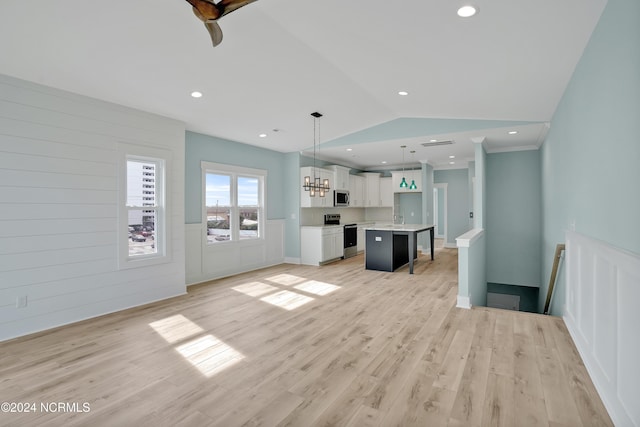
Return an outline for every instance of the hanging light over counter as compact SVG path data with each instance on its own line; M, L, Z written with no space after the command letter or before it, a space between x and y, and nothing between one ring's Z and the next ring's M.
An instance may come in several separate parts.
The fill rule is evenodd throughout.
M417 190L417 186L415 182L415 179L412 179L412 181L410 185L409 186L409 190ZM412 160L415 152L415 150L411 150L410 152L412 156Z
M400 188L407 188L408 186L408 184L405 178L404 173L404 151L406 147L406 145L403 145L401 146L402 150L402 164L403 170L402 168L403 174L402 179L400 183Z
M320 137L320 119L323 115L319 112L310 113L314 120L314 136L313 169L313 179L309 176L305 176L303 180L303 189L309 192L309 197L315 197L317 192L319 197L325 197L326 193L330 188L328 179L321 180L321 177L317 176L316 161L316 144L319 143Z

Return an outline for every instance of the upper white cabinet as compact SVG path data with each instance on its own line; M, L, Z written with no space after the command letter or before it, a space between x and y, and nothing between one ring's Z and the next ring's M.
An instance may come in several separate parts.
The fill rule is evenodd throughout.
M377 207L381 206L380 191L380 173L366 172L361 174L365 179L365 188L364 207Z
M422 172L420 168L415 170L395 171L392 172L392 187L394 193L415 192L422 192ZM401 188L400 184L404 176L408 185L415 181L417 188L412 190L407 187Z
M349 177L350 204L350 207L364 207L365 187L365 178L361 176L357 175L353 175Z
M394 197L392 185L392 177L381 177L379 181L380 198L381 202L380 206L385 207L393 207L394 203Z
M300 207L333 207L333 192L334 188L333 185L334 175L333 171L328 170L321 168L315 168L315 177L319 177L321 182L323 182L325 178L329 180L330 189L326 192L325 197L320 197L317 191L315 197L310 197L310 192L305 190L302 186L303 181L305 176L310 176L313 183L314 177L314 167L302 167L300 170Z
M334 184L332 190L349 190L350 179L349 168L337 165L332 165L327 168L333 172L334 179L332 180Z

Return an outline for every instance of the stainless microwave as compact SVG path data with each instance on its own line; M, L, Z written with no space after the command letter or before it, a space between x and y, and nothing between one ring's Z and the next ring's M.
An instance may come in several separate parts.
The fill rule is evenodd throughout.
M334 190L334 206L337 207L344 207L349 206L349 191L347 190Z

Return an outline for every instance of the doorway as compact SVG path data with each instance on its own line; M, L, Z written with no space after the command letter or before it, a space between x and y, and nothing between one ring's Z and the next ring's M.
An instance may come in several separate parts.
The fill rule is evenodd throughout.
M446 243L447 227L447 183L434 184L433 192L434 222L435 227L434 232L435 237L444 239Z

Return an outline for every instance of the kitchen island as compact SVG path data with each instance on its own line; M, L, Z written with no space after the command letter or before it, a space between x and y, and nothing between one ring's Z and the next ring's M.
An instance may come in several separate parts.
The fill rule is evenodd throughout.
M392 272L409 262L409 274L413 274L414 261L417 257L417 234L424 231L430 230L430 241L431 259L434 259L434 224L391 224L387 225L377 225L365 227L366 238L365 239L365 269L388 271Z

